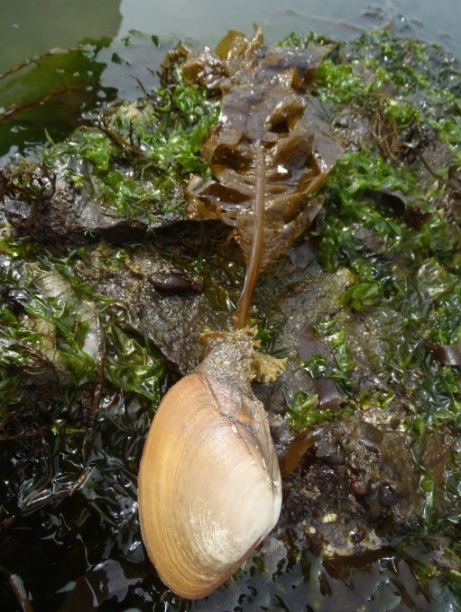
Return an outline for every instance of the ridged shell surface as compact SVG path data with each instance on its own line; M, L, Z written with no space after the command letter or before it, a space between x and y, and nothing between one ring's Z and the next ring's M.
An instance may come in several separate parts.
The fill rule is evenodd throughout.
M235 571L276 524L281 509L281 483L277 457L270 435L264 408L256 398L242 399L224 384L203 373L196 372L185 377L170 389L159 407L145 444L139 475L139 507L141 530L146 549L162 580L178 595L192 599L204 597L220 585Z

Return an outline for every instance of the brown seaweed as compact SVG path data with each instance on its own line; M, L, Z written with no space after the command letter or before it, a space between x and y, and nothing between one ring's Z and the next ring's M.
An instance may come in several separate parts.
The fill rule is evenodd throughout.
M190 220L218 219L234 228L234 237L242 249L247 265L247 276L237 315L237 324L242 327L247 324L253 291L259 272L285 252L293 241L309 227L322 205L321 196L313 197L332 169L342 150L314 97L308 93L321 60L333 47L327 46L313 50L299 50L264 47L259 28L251 40L239 33L231 32L218 46L216 54L206 48L198 54L190 53L183 70L186 77L194 78L211 89L221 89L222 107L218 125L208 134L201 151L214 176L214 180L204 180L194 177L189 185L187 215Z

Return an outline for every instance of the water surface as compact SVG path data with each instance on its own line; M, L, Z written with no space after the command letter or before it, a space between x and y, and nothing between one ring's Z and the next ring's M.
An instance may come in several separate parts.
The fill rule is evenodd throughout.
M360 30L381 26L390 20L408 33L429 42L442 43L448 51L461 55L459 0L444 0L440 3L429 0L385 0L379 3L362 0L328 0L287 0L282 3L278 0L201 0L195 3L188 0L97 0L41 0L33 4L27 0L0 0L3 27L0 42L0 71L33 55L43 53L54 47L72 46L84 38L125 36L132 30L156 34L172 41L187 38L212 44L218 41L228 29L239 29L250 33L254 22L264 29L268 42L273 42L294 31L299 32L313 30L346 38Z

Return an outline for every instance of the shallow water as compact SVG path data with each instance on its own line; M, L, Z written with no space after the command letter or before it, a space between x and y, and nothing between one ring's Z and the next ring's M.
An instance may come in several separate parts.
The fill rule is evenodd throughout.
M192 3L188 0L172 0L165 2L146 0L100 0L96 3L91 0L42 0L36 4L21 0L13 2L1 1L3 33L0 39L0 71L35 55L47 52L50 48L71 46L85 38L124 37L132 30L155 34L174 43L178 39L188 38L201 42L216 43L228 29L239 29L250 33L253 23L258 23L264 30L268 42L273 42L291 33L312 30L345 38L355 35L358 31L384 25L389 20L394 19L398 27L425 41L440 43L449 51L461 56L461 42L459 36L461 17L458 0L444 0L438 3L428 0L387 0L379 3L366 0L331 0L327 2L320 0L288 0L282 4L277 0L234 0L230 2L222 0L204 0Z

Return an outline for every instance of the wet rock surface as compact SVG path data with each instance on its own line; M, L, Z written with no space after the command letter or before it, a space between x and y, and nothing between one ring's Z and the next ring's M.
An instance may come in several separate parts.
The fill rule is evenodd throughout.
M76 239L84 233L114 243L130 242L143 239L149 226L148 221L121 217L103 209L91 193L73 193L68 186L58 184L57 189L47 201L47 205L38 212L34 205L26 202L7 198L4 204L4 212L8 221L14 228L18 236L29 237L39 242L44 242L48 244L66 239Z

